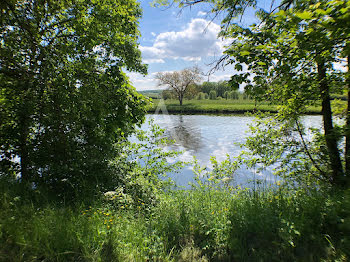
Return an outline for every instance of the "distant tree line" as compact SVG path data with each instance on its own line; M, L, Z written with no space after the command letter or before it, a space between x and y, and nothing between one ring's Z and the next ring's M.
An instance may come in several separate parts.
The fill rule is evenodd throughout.
M249 99L249 96L245 93L240 92L237 88L232 86L228 81L221 81L217 82L204 82L200 84L192 84L188 87L184 96L185 99L189 100L193 99L200 100L210 99L211 100L230 99L234 100L241 99ZM171 89L167 89L162 91L162 95L161 95L163 99L177 99L176 93Z

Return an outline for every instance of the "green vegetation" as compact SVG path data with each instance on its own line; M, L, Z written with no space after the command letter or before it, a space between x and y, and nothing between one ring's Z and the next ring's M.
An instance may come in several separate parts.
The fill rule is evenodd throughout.
M15 194L13 190L2 188L0 202L1 213L0 256L1 261L35 261L39 260L52 261L348 261L350 246L350 191L333 194L311 189L292 191L279 187L254 191L239 188L214 186L221 181L212 177L210 185L194 184L191 190L174 190L160 191L152 197L157 202L152 204L141 199L133 199L128 193L121 191L108 192L104 197L90 205L66 206L33 203L22 194Z
M228 159L219 163L212 157L212 171L194 162L195 181L188 190L179 189L166 175L170 172L178 172L186 164L176 160L178 153L164 150L170 143L159 128L151 123L149 133L135 130L144 120L147 100L130 86L123 70L146 73L138 47L138 26L141 10L135 1L46 0L38 1L17 0L0 2L0 37L0 261L350 261L350 103L350 75L333 70L332 64L340 58L350 59L350 2L341 0L311 3L307 1L282 1L280 8L270 13L260 10L257 15L265 22L251 28L240 28L231 20L250 6L255 6L255 1L199 1L175 0L185 7L201 2L210 2L216 12L227 14L222 24L222 36L234 41L226 50L223 62L233 64L241 72L245 64L250 71L232 77L229 83L203 83L201 88L193 84L198 77L193 75L177 93L180 106L171 100L166 100L168 111L206 112L277 111L274 115L261 115L250 128L251 136L244 142L245 150L235 159ZM251 189L234 186L235 171L243 165L258 171L272 165L281 180L271 186L257 179ZM312 130L313 140L306 140L300 116L309 112L321 112L323 116L323 130ZM199 96L197 100L184 100L183 88ZM242 100L234 89L243 82L247 84ZM331 100L332 92L340 95L347 94L347 101ZM345 121L338 126L333 121L336 112ZM132 135L138 142L130 142ZM180 76L172 75L177 82Z
M248 7L258 7L257 1L217 1L205 0L201 1L181 0L174 0L173 4L178 3L180 7L190 7L197 4L204 3L212 4L212 12L218 14L224 13L225 17L222 21L220 35L231 42L224 51L224 55L216 66L231 64L241 73L231 76L230 85L236 87L240 84L245 83L245 91L256 101L267 101L281 106L275 118L276 122L285 122L297 127L302 140L303 131L299 124L299 117L306 113L309 107L314 105L321 101L323 125L324 131L319 135L324 144L318 148L322 153L323 158L321 164L314 160L318 157L310 153L305 143L304 147L311 164L321 178L330 181L335 186L348 188L350 183L350 74L335 69L334 64L342 58L349 69L350 63L350 2L346 0L324 1L312 2L303 0L295 1L283 1L270 12L260 8L256 13L257 18L262 22L248 27L241 26L233 21L236 17L244 14ZM331 104L331 93L336 89L341 94L347 94L348 103L343 108L343 125L334 124L334 111ZM155 5L170 5L168 0L155 1ZM337 143L344 139L346 143Z
M198 114L203 113L243 113L259 111L277 113L280 107L276 105L271 105L267 103L260 103L256 104L255 100L243 99L232 100L228 99L214 100L204 99L204 95L201 95L201 99L195 100L184 100L182 106L179 105L178 101L169 99L164 101L166 108L167 112L172 113ZM160 100L153 99L152 103L147 109L149 113L155 112L157 110L158 106ZM321 106L310 106L306 112L308 114L320 114Z
M214 100L220 97L228 99L238 99L239 95L238 88L237 86L231 87L228 81L210 82L204 82L200 84L195 81L188 81L189 84L184 88L181 89L182 95L186 100L198 99L199 100L211 98L209 99ZM161 91L161 98L166 99L178 99L178 95L174 88L168 88L168 89ZM173 76L172 74L163 76L163 81L166 81L170 83L171 80L175 81L174 75L180 75L186 73L183 71L175 72ZM248 97L244 97L245 100ZM159 96L155 98L160 98Z
M141 94L147 97L154 99L160 99L162 95L162 90L147 90L143 91L137 91Z
M126 1L114 0L93 2L89 0L65 1L29 1L22 0L3 2L0 6L1 17L0 22L1 49L0 54L0 176L6 176L10 179L20 174L20 182L30 188L33 184L52 196L73 201L79 198L92 197L97 191L111 189L121 181L114 168L110 166L110 161L119 155L115 145L133 132L135 125L142 123L145 113L146 99L131 87L123 70L128 70L145 74L147 67L141 63L141 55L138 49L138 20L141 15L141 9L136 1Z

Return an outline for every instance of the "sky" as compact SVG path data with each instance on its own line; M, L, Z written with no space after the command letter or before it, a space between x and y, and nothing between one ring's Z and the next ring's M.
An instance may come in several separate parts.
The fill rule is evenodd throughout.
M220 30L220 21L221 17L212 21L212 17L209 6L197 5L191 8L187 8L181 11L178 7L163 8L155 8L150 5L151 0L139 0L143 11L143 16L140 21L140 29L141 35L139 48L142 54L143 62L148 65L148 75L146 76L136 73L128 73L133 86L138 90L147 90L162 89L157 84L155 77L157 72L171 71L177 71L194 66L199 66L205 74L212 68L212 63L216 61L223 53L226 41L217 37ZM213 81L228 80L235 72L233 68L226 67L225 70L218 71L208 77L204 77L205 81ZM246 26L256 22L254 15L254 10L249 10L239 23Z
M128 75L134 87L138 90L149 90L164 89L164 87L159 87L155 76L157 72L172 71L177 71L194 66L199 66L205 74L209 72L213 65L223 53L225 45L229 42L217 37L220 30L220 24L222 17L212 20L213 14L210 13L210 6L198 5L181 10L175 6L167 8L163 7L161 8L151 7L152 0L139 0L141 6L143 10L143 16L140 21L140 28L141 36L139 42L139 47L142 54L143 62L148 65L148 76L143 76L137 73L129 72ZM203 80L216 82L222 80L229 80L232 75L237 73L232 65L203 78ZM256 10L252 8L245 11L244 16L234 22L245 27L258 22L254 15ZM258 0L257 8L261 8L270 11L271 9L271 0ZM345 71L344 63L333 64L335 68L340 70ZM273 8L281 1L275 0Z

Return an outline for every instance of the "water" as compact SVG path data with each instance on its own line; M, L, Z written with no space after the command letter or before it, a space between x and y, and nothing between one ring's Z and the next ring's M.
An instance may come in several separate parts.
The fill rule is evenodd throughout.
M238 115L225 115L221 116L215 115L158 115L154 114L147 115L147 119L152 118L156 124L165 130L165 135L171 139L175 139L175 144L168 148L184 152L178 158L183 161L191 161L195 155L201 166L206 166L210 167L210 157L214 156L220 161L225 160L228 154L232 157L238 156L243 149L236 143L244 143L246 137L249 136L248 129L248 125L252 123L255 118ZM245 168L241 168L236 171L235 178L237 184L247 184L249 180L257 177L272 182L277 179L272 174L272 170L268 169L261 173L257 173L253 170ZM193 180L193 173L192 166L188 166L178 174L171 174L171 177L176 181L178 185L186 185ZM319 128L321 127L321 116L304 116L302 121L305 126ZM149 125L143 124L142 129L147 130Z

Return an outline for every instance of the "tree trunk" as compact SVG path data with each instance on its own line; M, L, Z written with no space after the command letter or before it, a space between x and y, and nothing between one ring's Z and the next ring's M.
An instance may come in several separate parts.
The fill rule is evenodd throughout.
M329 86L326 77L326 69L324 61L319 61L317 64L318 75L319 85L322 103L322 112L326 145L328 152L330 162L331 172L331 182L333 185L344 186L343 175L343 169L340 157L340 155L337 143L337 138L334 132L332 117L331 105L330 103Z
M22 112L19 121L20 128L19 133L20 131L19 142L19 151L20 163L21 181L24 183L28 183L30 178L29 171L29 157L28 146L29 126L29 120L27 115L26 112Z
M346 118L345 137L346 141L345 150L345 172L346 180L348 187L350 184L350 43L348 43L347 48L348 46L348 51L347 62L348 70L345 81L346 81L347 91L347 107Z
M183 102L183 95L180 94L179 97L180 106L182 106Z

